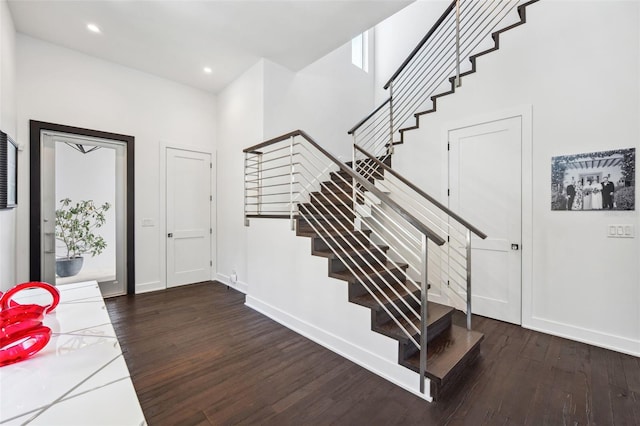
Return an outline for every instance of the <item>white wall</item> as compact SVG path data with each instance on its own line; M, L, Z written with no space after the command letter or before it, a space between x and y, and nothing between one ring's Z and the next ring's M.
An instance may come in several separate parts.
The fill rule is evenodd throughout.
M37 40L20 34L17 38L18 96L18 140L28 146L30 119L135 136L135 222L136 292L165 288L165 274L164 267L165 250L164 225L161 221L165 207L159 204L162 190L161 162L161 146L166 145L199 149L205 152L214 152L216 144L216 112L215 97L208 93ZM18 279L28 279L28 172L28 149L26 149L19 165L20 205L18 213ZM154 226L141 227L142 218L152 220Z
M301 129L305 131L321 145L335 155L347 161L351 161L351 150L352 138L346 132L371 110L374 104L373 95L374 76L372 72L367 73L351 63L351 43L347 43L299 72L294 73L270 61L265 61L265 97L264 101L265 119L265 135L267 139L281 135L295 129Z
M6 0L0 0L0 129L16 140L16 102L15 89L16 73L15 40L16 33L13 22ZM0 291L5 290L16 284L16 234L17 212L15 208L10 210L0 210ZM25 157L23 152L18 152L19 162ZM27 185L27 182L19 182L19 186ZM24 200L19 197L18 202L22 204Z
M453 123L524 105L531 105L533 110L532 153L523 160L532 166L532 187L523 189L532 192L531 206L532 226L522 231L533 233L532 243L521 251L533 269L523 275L523 326L638 355L640 351L640 223L638 210L632 212L564 213L550 210L551 156L635 147L640 152L640 29L640 3L603 1L567 2L538 2L528 8L528 24L502 35L500 50L478 60L478 72L464 79L456 94L438 99L438 112L421 118L419 130L405 134L405 144L397 148L393 166L432 195L441 196L446 192L446 129ZM608 224L635 224L636 239L614 239L605 237ZM377 33L377 39L384 47L383 34ZM402 27L404 22L394 22L394 27Z
M264 64L261 60L220 93L217 101L218 147L216 172L217 176L217 266L218 280L233 285L242 291L247 292L247 238L244 223L243 197L244 181L244 158L243 149L261 142L263 138L263 119ZM239 283L231 283L230 277L235 272Z

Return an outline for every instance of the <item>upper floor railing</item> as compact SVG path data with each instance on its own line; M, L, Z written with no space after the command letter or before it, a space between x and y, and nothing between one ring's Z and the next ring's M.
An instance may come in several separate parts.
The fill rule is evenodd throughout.
M517 16L514 12L517 6L529 3L522 0L454 0L383 87L389 91L389 97L370 114L349 130L355 144L382 160L393 152L393 146L401 141L401 132L416 127L416 116L433 109L436 97L453 92L453 85L460 85L460 77L471 70L472 64L469 60L484 42L492 42L491 36L498 26Z

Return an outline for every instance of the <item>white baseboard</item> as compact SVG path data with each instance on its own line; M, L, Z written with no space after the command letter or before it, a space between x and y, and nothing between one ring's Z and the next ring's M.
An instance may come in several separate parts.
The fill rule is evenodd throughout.
M251 296L247 295L245 304L255 310L274 320L282 325L344 357L370 371L421 398L431 402L429 379L425 382L426 394L419 393L419 375L401 366L375 354L362 347L358 346L301 319L293 316L271 305Z
M604 348L638 357L640 357L640 341L631 339L625 337L606 334L601 332L551 320L536 317L532 317L528 322L523 321L522 327L536 331Z
M245 294L249 293L248 292L248 284L240 281L236 281L235 283L231 282L230 276L219 273L216 273L216 280L232 288Z
M151 281L153 282L141 283L136 284L135 289L135 293L137 294L146 293L159 290L163 290L167 287L164 285L159 281Z

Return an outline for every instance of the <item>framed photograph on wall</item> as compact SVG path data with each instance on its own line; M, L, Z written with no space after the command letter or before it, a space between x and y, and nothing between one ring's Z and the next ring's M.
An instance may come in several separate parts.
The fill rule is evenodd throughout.
M551 157L551 210L580 211L623 210L635 210L635 148L631 148Z
M0 130L0 209L7 209L15 207L17 204L17 144L5 133Z

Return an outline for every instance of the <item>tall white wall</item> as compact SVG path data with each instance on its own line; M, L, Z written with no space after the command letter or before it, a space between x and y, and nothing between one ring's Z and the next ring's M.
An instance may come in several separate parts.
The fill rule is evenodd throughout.
M15 30L12 18L6 0L0 0L0 129L16 140L16 98L15 89L16 75ZM16 284L16 234L17 212L15 208L10 210L0 210L0 291L5 290ZM18 153L19 160L25 157L23 152ZM26 185L26 182L19 182L20 186ZM19 198L18 203L24 203L23 199Z
M635 147L640 152L640 3L609 1L557 2L542 1L528 8L528 23L502 35L500 50L478 59L478 73L463 79L463 85L454 95L438 99L438 112L421 117L419 130L405 134L405 144L397 148L393 166L431 194L446 199L446 130L453 123L524 105L530 105L533 111L532 154L523 159L532 166L532 188L523 188L532 194L531 205L532 226L522 231L533 234L531 246L523 246L522 254L532 267L523 277L523 326L637 355L640 351L640 227L638 208L632 212L598 212L570 213L550 210L551 156ZM630 224L636 227L636 239L606 238L609 224ZM396 21L393 28L409 25L409 21ZM382 33L377 33L378 45L385 46Z
M247 237L244 222L244 158L243 149L261 142L264 136L263 131L264 112L263 108L264 78L264 64L261 60L220 93L217 100L218 146L216 171L217 175L217 274L218 280L232 284L242 291L247 292ZM235 273L238 283L231 283L231 276Z
M281 135L295 129L303 129L321 145L335 155L350 162L352 137L346 132L372 109L374 104L372 92L374 81L373 72L367 73L351 63L351 44L347 43L299 72L294 73L272 62L265 61L265 136L269 138Z
M20 34L17 38L18 98L18 140L27 147L19 162L20 206L18 210L18 278L26 280L28 276L29 195L27 186L29 173L28 161L29 123L30 119L135 136L135 226L136 292L165 288L165 242L163 218L164 206L160 205L162 186L161 150L164 145L214 152L216 147L216 98L211 94L47 43ZM142 219L151 219L152 226L142 227Z

